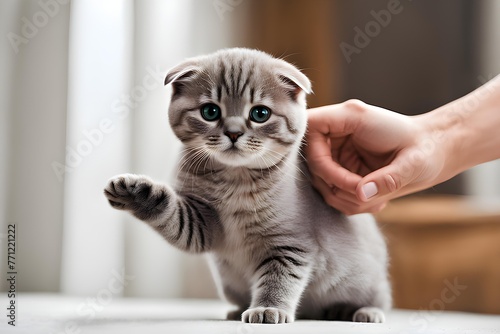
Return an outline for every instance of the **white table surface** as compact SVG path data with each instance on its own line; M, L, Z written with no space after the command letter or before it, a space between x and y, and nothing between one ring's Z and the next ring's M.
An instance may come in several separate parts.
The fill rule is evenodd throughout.
M435 311L392 310L386 315L387 321L382 324L370 324L330 321L297 321L292 324L273 325L263 324L244 324L240 322L223 320L227 311L233 308L226 303L216 300L184 300L138 299L101 296L100 300L88 297L70 297L53 294L19 294L16 299L16 327L8 326L7 309L9 301L5 295L0 298L0 305L3 313L0 319L0 333L58 334L135 333L141 334L152 333L218 333L250 334L267 333L285 333L289 334L302 333L462 333L500 333L500 316L468 313Z

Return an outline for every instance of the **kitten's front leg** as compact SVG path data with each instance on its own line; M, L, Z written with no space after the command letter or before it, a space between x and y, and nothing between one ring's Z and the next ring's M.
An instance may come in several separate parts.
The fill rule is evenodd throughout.
M290 323L294 321L296 310L301 296L307 284L311 270L310 261L305 250L299 247L285 246L277 246L269 256L262 260L256 269L256 278L252 293L252 302L250 308L242 314L242 321L252 323Z
M126 210L152 227L164 237L168 242L184 251L195 252L202 252L210 250L215 236L219 232L217 215L210 205L202 199L192 195L180 195L168 186L156 183L145 176L130 174L117 175L109 181L104 192L111 206L117 209Z

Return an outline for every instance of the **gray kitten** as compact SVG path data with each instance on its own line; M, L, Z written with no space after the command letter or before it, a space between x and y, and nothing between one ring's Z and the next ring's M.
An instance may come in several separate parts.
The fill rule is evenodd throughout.
M189 59L172 69L167 75L165 83L174 85L168 114L171 127L184 146L184 153L179 163L178 184L174 188L154 182L147 177L130 174L120 175L111 179L104 193L114 208L127 210L156 230L171 244L184 251L209 254L220 293L240 308L228 314L228 319L239 319L252 323L276 323L293 322L295 318L384 322L383 310L391 306L390 286L387 277L387 256L385 243L371 215L345 216L327 205L311 185L307 168L300 152L307 121L305 96L312 90L307 77L289 63L259 51L238 48L223 50L211 55Z

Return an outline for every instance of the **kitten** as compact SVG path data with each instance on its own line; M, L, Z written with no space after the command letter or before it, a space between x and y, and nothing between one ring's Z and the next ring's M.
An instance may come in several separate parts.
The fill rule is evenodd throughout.
M211 55L189 59L170 70L164 83L174 86L168 115L172 129L184 146L184 154L180 160L176 188L156 183L146 177L130 174L120 175L111 179L105 190L109 203L115 208L129 211L161 234L169 243L186 252L209 254L221 295L239 307L227 317L253 323L276 323L293 322L295 318L384 322L384 310L391 306L390 286L387 277L387 257L385 243L371 215L345 216L327 205L311 185L307 168L300 151L307 121L305 96L312 90L309 79L291 64L259 51L238 48L223 50Z

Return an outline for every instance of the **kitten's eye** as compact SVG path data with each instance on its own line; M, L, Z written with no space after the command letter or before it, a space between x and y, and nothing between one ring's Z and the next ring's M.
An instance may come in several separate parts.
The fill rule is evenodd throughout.
M271 114L271 110L264 106L256 106L251 109L250 114L250 120L251 120L257 123L263 123L267 121L270 118Z
M202 106L200 110L203 118L208 121L214 121L220 119L221 115L221 112L220 107L214 104L210 103Z

